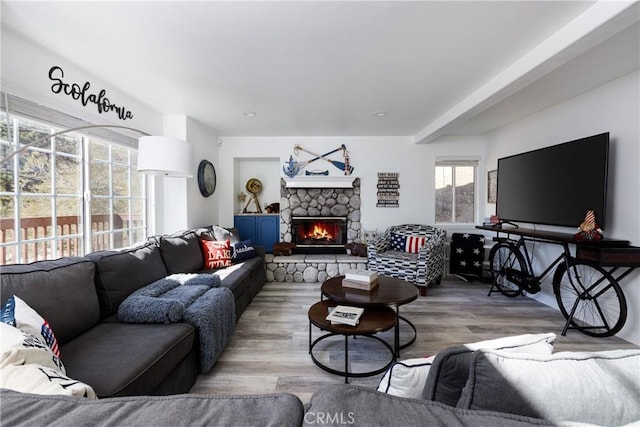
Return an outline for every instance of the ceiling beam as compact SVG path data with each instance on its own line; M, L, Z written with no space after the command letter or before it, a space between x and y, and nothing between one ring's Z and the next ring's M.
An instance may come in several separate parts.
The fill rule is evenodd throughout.
M616 2L601 0L588 9L568 24L497 75L413 136L414 143L430 143L451 129L496 104L562 65L631 25L639 20L639 4L637 0Z

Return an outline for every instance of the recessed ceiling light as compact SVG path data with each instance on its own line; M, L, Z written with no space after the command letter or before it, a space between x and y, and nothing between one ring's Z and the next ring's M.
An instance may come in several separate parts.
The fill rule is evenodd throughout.
M257 115L257 113L249 111L245 112L243 112L243 115L247 117L253 117Z
M378 117L382 117L387 115L388 113L385 111L377 111L379 112L374 112L374 115Z

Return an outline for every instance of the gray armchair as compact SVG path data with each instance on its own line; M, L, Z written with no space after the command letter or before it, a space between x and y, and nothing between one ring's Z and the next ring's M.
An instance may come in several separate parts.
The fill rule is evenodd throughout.
M419 287L421 295L426 295L426 288L431 282L439 283L445 272L445 245L446 231L428 225L412 224L390 226L383 234L367 242L368 258L368 268L381 274L402 279L412 283Z

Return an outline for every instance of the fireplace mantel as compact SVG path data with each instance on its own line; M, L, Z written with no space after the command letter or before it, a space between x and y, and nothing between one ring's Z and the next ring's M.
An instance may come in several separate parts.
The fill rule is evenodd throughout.
M282 177L285 181L285 186L288 188L353 188L353 182L358 177L350 175L346 176L306 176L289 178L291 177Z

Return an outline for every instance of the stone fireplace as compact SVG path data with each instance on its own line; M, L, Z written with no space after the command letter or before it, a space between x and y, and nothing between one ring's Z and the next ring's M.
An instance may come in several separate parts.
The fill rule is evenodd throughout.
M361 221L360 204L360 179L356 177L353 181L353 188L287 188L285 179L281 179L280 226L280 240L284 242L295 242L300 249L297 253L344 253L344 244L352 242L360 242ZM320 228L316 230L317 223L322 223Z

